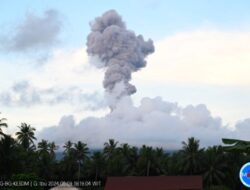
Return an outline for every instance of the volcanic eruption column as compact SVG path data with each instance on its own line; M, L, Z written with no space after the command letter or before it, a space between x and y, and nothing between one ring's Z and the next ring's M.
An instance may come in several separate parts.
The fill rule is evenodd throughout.
M127 29L125 24L122 20L121 16L114 10L111 10L104 13L101 17L97 17L90 25L91 29L91 33L87 36L87 52L89 56L99 57L98 58L102 63L101 67L105 67L105 77L103 83L104 88L108 95L113 96L117 100L124 96L128 96L136 92L136 87L128 82L131 80L131 74L146 66L145 57L149 54L154 52L154 48L153 41L150 39L147 41L144 40L142 35L137 35L132 31ZM117 93L117 89L119 89Z

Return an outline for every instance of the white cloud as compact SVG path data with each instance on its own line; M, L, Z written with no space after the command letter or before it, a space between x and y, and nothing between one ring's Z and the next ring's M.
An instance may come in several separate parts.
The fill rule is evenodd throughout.
M77 108L89 110L96 110L105 108L107 106L103 98L99 93L95 92L91 93L87 93L82 89L76 86L72 86L61 88L59 88L56 86L52 88L40 89L30 85L28 81L22 81L17 83L12 86L11 90L0 93L0 104L5 106L16 107L27 107L31 108L38 105L46 104L50 106L55 106L55 105L64 103L69 104Z
M174 84L192 84L215 85L250 85L250 78L248 77L250 68L250 45L250 32L246 31L224 31L213 29L202 28L197 30L181 32L175 34L155 43L156 50L155 53L148 58L148 66L139 73L134 76L135 79L146 82L150 82Z
M109 138L113 138L122 143L126 142L135 145L140 145L145 144L155 146L162 146L171 149L180 147L182 141L192 136L193 136L201 140L201 145L204 146L217 144L221 143L221 138L232 135L231 131L222 126L221 119L216 117L212 117L205 105L189 106L183 108L174 103L164 101L159 97L153 99L147 98L143 98L139 107L134 107L130 99L126 99L121 100L113 111L105 116L100 118L96 117L90 117L82 120L78 123L75 122L73 116L63 116L59 125L43 129L38 135L39 139L44 138L62 144L69 139L73 141L81 140L87 143L91 147L101 147Z
M92 90L102 89L101 85L102 83L103 72L93 67L88 63L89 61L86 52L85 48L78 48L74 49L58 49L54 51L50 59L42 66L38 68L33 72L28 74L26 78L32 82L33 84L42 88L46 88L56 86L60 87L71 86L87 86L86 90Z
M88 58L84 49L82 47L81 49L61 50L54 51L52 56L47 63L38 67L35 67L26 73L27 75L23 77L21 81L11 81L14 83L7 89L0 91L0 102L2 105L13 106L34 106L45 103L51 105L59 103L69 103L73 105L91 105L89 106L97 110L97 103L101 107L105 106L100 102L104 102L101 96L103 94L103 90L101 86L103 73L88 64Z
M88 110L87 108L99 109L98 104L103 102L102 96L103 92L102 83L103 71L95 68L89 65L88 62L89 61L84 48L77 48L73 49L58 49L53 51L51 57L42 65L36 66L29 64L24 64L22 60L15 60L17 61L10 64L6 61L2 63L1 67L4 68L8 68L6 75L1 75L1 81L8 81L4 86L0 85L0 94L2 94L1 103L1 111L5 114L8 119L9 127L8 131L12 133L21 122L25 122L29 123L38 129L55 124L56 124L63 115L73 114L78 121L84 117L93 116L99 116L104 114L108 111L100 104L101 110ZM14 92L13 89L14 85L20 83L20 81L25 81L29 83L28 88L25 88L24 91ZM56 97L59 97L63 95L63 101L59 101L58 104L49 104L49 102L54 101ZM33 99L33 94L37 95L38 99ZM94 100L97 95L99 103ZM21 100L25 100L28 106L22 106L26 104ZM8 100L8 96L3 97L6 93L10 95ZM39 100L34 103L32 105L33 100ZM10 74L14 77L9 78ZM83 99L79 98L84 95ZM22 61L22 65L18 64ZM47 102L45 105L43 101ZM25 69L22 69L24 65Z
M58 38L62 27L62 23L58 11L50 9L44 12L44 16L42 17L36 15L31 13L27 13L25 19L17 26L12 28L13 34L6 34L3 36L1 36L1 47L7 51L16 52L21 52L34 51L46 49L50 47L59 41Z
M250 135L249 136L250 124L250 118L246 118L246 119L239 121L238 122L236 125L236 129L235 134L236 132L236 138L240 138L240 139L249 141Z

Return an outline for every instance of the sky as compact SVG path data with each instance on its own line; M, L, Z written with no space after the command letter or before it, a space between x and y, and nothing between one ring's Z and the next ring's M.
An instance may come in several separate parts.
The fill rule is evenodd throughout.
M114 126L101 129L104 122L109 126L109 122L120 124L117 116L126 115L122 125L114 138L139 144L148 143L154 145L169 143L170 147L187 137L180 135L172 141L170 132L174 133L189 130L187 134L196 136L208 144L220 142L219 138L226 135L241 138L250 138L243 133L250 125L250 103L249 99L250 91L250 80L249 76L250 64L250 2L246 0L235 1L231 0L192 0L188 1L180 0L139 0L135 1L95 0L77 0L69 1L39 0L35 1L29 0L18 1L10 0L2 0L0 8L0 65L1 69L0 82L0 105L1 117L7 117L9 126L6 132L14 134L22 122L28 123L35 127L41 138L48 138L62 142L66 139L56 137L64 135L68 125L72 127L69 131L76 130L67 137L77 140L76 136L84 130L80 129L82 125L87 126L85 131L95 131L81 138L93 144L93 134L101 133L100 142L108 138ZM131 96L130 103L121 102L115 112L110 114L110 110L106 100L105 91L102 85L105 69L101 69L95 66L101 61L88 55L86 51L87 36L91 32L90 23L110 9L114 9L122 18L128 29L143 35L146 40L150 38L154 43L155 52L146 57L147 66L132 74L131 83L136 86L137 92ZM206 130L214 137L206 139L205 135L196 132L199 128L191 129L191 125L213 126ZM162 128L161 123L159 128L152 129L152 125L145 117L152 118L152 122L171 123L172 127ZM145 123L136 125L134 115L145 119ZM163 136L159 133L151 134L152 130L165 131L169 135ZM178 116L178 121L174 119L172 115ZM222 131L215 134L219 127ZM138 132L146 128L145 133ZM127 129L128 124L130 133L126 133ZM125 109L124 104L131 105ZM164 117L166 111L169 118ZM92 125L98 125L94 130Z

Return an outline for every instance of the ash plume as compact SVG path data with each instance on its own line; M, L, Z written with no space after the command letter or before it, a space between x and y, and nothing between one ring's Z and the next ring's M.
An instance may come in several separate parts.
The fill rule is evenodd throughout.
M194 137L201 140L201 146L209 146L221 144L221 138L226 137L231 138L244 137L246 140L250 138L249 130L250 122L250 118L238 123L235 131L229 130L220 117L214 117L205 104L181 106L174 102L170 102L164 101L161 97L151 98L144 97L138 106L135 106L129 95L133 94L136 90L134 86L129 83L131 79L131 74L146 66L145 57L154 51L153 40L144 41L142 36L137 36L131 31L127 30L125 24L120 17L115 11L111 10L96 19L91 25L91 32L88 37L87 46L87 52L93 59L92 63L99 68L105 68L106 72L103 84L107 94L117 99L113 104L109 104L112 111L101 117L87 117L77 122L73 115L67 115L63 116L58 124L44 129L39 134L39 139L47 139L62 144L66 141L70 140L75 142L79 140L86 142L92 148L99 148L103 146L103 142L113 138L121 143L128 143L135 146L141 146L143 145L167 147L170 151L181 148L181 141L190 137Z
M111 10L104 13L101 17L98 17L90 24L91 28L91 32L87 38L87 52L91 57L96 57L104 64L100 65L106 69L105 76L103 83L104 88L109 95L113 95L117 100L124 96L128 96L136 92L136 87L129 83L131 79L131 74L146 66L147 61L146 63L145 59L147 55L154 52L154 47L152 39L145 41L142 35L137 35L132 31L127 29L125 24L122 20L121 16L114 10Z

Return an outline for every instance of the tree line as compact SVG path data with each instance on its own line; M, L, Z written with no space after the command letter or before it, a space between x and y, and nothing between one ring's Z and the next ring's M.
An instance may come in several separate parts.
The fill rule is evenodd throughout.
M249 153L236 148L226 148L231 150L229 151L221 146L213 146L201 149L199 140L192 137L182 142L182 148L173 152L169 152L160 147L153 147L145 145L138 147L127 144L119 144L115 139L110 139L105 142L102 149L98 150L90 150L87 144L80 141L76 142L68 141L63 145L63 154L61 159L56 159L56 152L59 148L55 143L44 140L36 143L35 128L25 123L20 123L19 129L14 138L6 134L2 131L2 127L7 127L6 118L1 118L0 123L0 181L21 179L50 181L49 180L67 181L72 180L100 180L103 188L107 176L154 176L167 175L171 176L186 175L202 175L204 189L211 190L235 190L244 189L239 179L239 171L242 165L250 160ZM229 144L233 142L224 140ZM42 189L41 187L36 189Z

